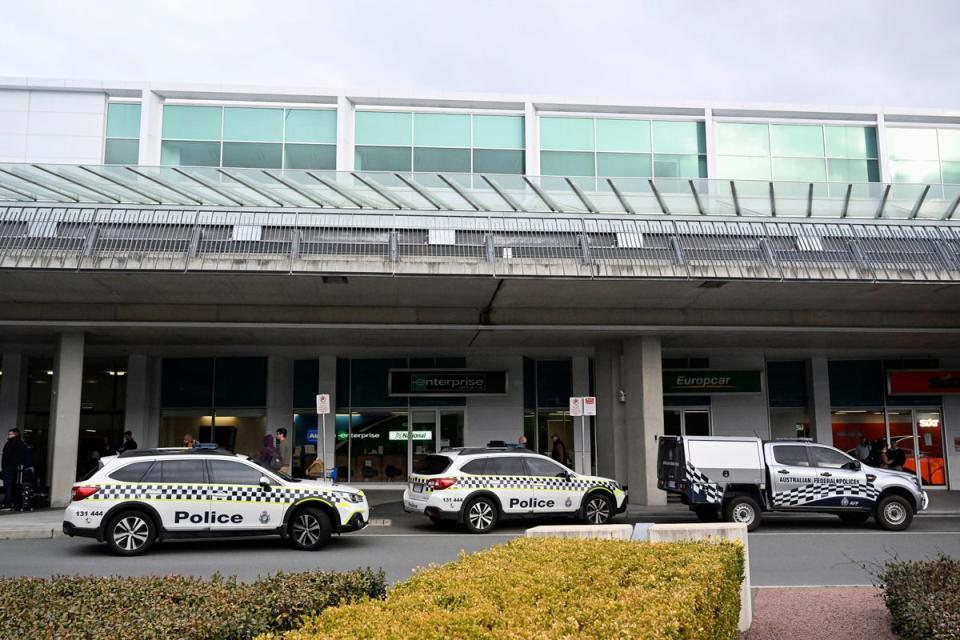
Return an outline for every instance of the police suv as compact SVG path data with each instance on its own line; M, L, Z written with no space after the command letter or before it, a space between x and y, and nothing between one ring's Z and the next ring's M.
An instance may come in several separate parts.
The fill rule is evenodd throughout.
M115 554L129 556L145 553L156 541L173 538L264 535L279 535L297 549L314 551L327 543L333 532L347 532L365 528L369 519L368 504L363 492L350 487L311 480L301 480L261 467L244 456L223 450L198 448L194 449L156 449L134 450L103 458L100 466L91 476L73 485L72 499L64 514L63 530L66 535L88 537L106 542Z
M627 489L614 480L578 474L549 458L523 449L503 448L460 448L426 456L416 473L412 474L403 499L404 511L426 514L435 524L447 519L461 522L471 533L488 533L502 517L562 515L576 517L593 524L606 524L616 514L626 510Z

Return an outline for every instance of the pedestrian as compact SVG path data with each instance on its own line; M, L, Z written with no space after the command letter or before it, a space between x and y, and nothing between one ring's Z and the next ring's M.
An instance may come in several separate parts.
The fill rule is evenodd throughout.
M4 498L0 510L12 509L16 505L17 491L17 479L18 473L24 461L25 446L20 436L19 428L8 429L6 442L3 448L0 464L4 488Z
M552 438L553 445L552 448L551 458L560 463L566 465L567 454L565 445L556 434Z
M133 439L132 432L128 430L124 432L124 440L120 448L120 452L122 453L129 450L134 450L138 448L138 443Z
M184 434L182 442L182 447L187 448L194 448L194 437L190 434Z
M281 464L281 460L274 443L274 437L267 433L263 438L263 445L258 456L258 462L264 467L274 471L279 470Z
M105 436L102 439L102 443L99 449L99 458L115 455L117 452L111 443L109 437Z
M871 446L868 440L864 437L863 437L860 444L856 447L855 452L856 458L862 462L866 463L870 456L871 452Z
M519 438L518 443L518 448L522 449L526 449L528 448L527 443L527 439L525 435L521 435Z
M287 438L287 428L280 428L276 429L276 447L278 455L280 459L280 464L279 471L285 474L289 474L289 459L286 442Z

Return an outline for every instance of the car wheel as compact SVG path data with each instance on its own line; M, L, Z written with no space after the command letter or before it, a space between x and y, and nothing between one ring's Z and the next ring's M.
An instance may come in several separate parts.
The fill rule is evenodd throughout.
M300 550L311 551L321 548L330 540L332 528L329 516L321 509L314 507L306 507L297 511L292 518L289 525L289 538L293 547Z
M728 522L742 523L746 525L748 531L753 531L757 529L760 523L760 509L756 501L752 498L748 496L736 496L728 501L724 509L724 520Z
M864 524L870 517L870 513L844 513L839 515L840 520L846 525L855 526Z
M606 524L612 519L614 512L613 506L609 498L599 493L595 493L588 496L583 512L583 519L586 523L599 525Z
M465 509L464 520L464 524L469 532L482 534L491 531L496 525L498 518L498 513L497 506L490 498L484 497L479 497L469 503Z
M694 511L698 520L702 522L715 522L719 520L719 516L718 509L714 506L709 506L705 507L702 506L696 507Z
M913 509L909 502L903 497L896 495L888 495L877 504L874 516L881 528L892 531L903 531L909 527L913 518Z
M156 537L156 529L153 519L143 511L137 510L128 510L120 513L111 519L107 526L105 538L112 552L121 556L136 556L147 552L152 546Z

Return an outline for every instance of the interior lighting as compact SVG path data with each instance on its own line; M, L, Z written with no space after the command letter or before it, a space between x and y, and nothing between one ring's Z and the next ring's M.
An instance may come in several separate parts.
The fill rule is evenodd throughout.
M47 370L46 373L46 375L51 376L55 373L54 372L53 370Z

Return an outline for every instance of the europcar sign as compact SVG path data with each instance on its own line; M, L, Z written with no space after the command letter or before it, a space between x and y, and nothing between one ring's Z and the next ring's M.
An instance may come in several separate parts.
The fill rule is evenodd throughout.
M410 369L390 369L388 389L390 397L431 397L507 395L507 372L502 370Z
M663 370L663 394L668 395L717 395L755 393L762 393L762 380L761 371L743 370Z

